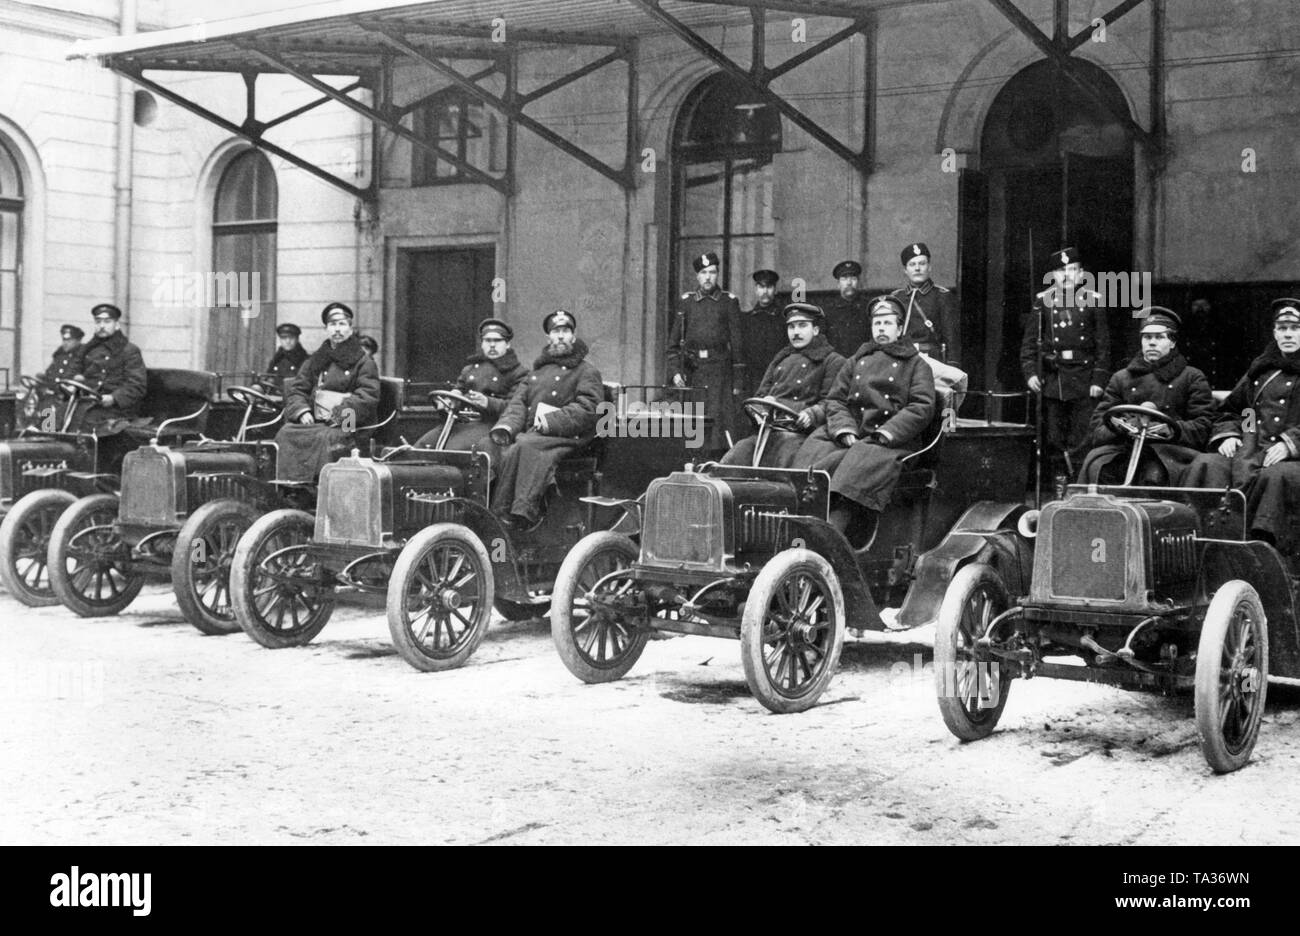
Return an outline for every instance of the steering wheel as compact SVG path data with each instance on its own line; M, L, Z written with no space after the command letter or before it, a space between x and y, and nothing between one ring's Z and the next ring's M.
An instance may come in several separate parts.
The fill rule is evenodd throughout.
M1118 404L1108 409L1103 415L1102 420L1106 428L1118 435L1136 439L1155 426L1167 426L1172 434L1166 438L1146 436L1154 441L1165 442L1177 442L1181 437L1181 430L1177 420L1168 414L1142 405L1130 404ZM1135 422L1121 421L1130 418Z
M481 414L488 414L487 406L480 406L460 391L454 390L434 390L429 393L429 399L445 402L449 411L454 414L463 408L469 408Z
M40 388L48 386L48 381L44 378L37 378L29 375L25 375L20 378L20 382L22 386L30 391L38 391Z
M101 401L103 395L98 391L83 382L67 378L58 379L58 385L67 392L73 395L80 395L89 399L97 403Z
M797 421L799 412L774 399L754 397L744 400L742 404L747 414L757 427L767 425L774 428L792 431L798 431Z
M254 388L243 386L232 386L226 389L227 395L236 402L246 407L254 408L275 409L280 407L280 402L266 393Z

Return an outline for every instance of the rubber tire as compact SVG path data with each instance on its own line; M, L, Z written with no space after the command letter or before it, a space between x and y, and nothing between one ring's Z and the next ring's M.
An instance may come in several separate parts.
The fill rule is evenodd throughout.
M49 584L48 569L48 538L54 524L65 509L78 499L70 492L58 489L44 489L31 492L19 499L0 523L0 580L11 595L25 606L34 607L54 606L60 603ZM38 521L45 532L43 543L39 533L27 556L18 556L20 531L25 530L31 521ZM30 586L18 572L17 561L21 558L36 558L40 565L36 587Z
M397 558L387 592L387 621L393 644L403 659L415 669L427 672L450 670L462 666L483 642L491 620L495 587L493 568L485 546L474 532L461 524L438 523L422 530L409 540ZM477 601L467 622L467 629L451 647L433 654L411 631L411 618L408 600L418 572L431 551L451 544L478 563L477 575L482 584Z
M978 590L988 592L992 599L988 620L1008 609L1009 601L1005 585L995 569L985 563L971 563L961 568L953 577L947 589L939 611L934 641L934 669L936 693L940 710L945 724L953 735L965 742L983 739L993 732L1005 707L1012 680L1003 677L1004 668L989 660L996 667L996 681L986 677L983 682L986 695L996 690L998 698L992 707L980 706L980 661L976 661L975 692L975 712L957 694L957 654L959 637L964 644L968 642L961 634L961 626L970 599Z
M838 667L846 629L845 603L838 578L829 562L823 557L807 549L787 549L777 554L765 564L751 587L741 622L741 656L747 681L753 694L764 707L777 714L797 713L812 707L828 687ZM830 600L830 609L833 615L831 645L823 655L819 671L807 680L799 692L791 692L773 684L766 663L764 626L767 620L769 606L782 582L794 573L806 573L820 580L820 587Z
M1268 682L1268 627L1262 604L1255 589L1243 580L1231 580L1220 586L1214 594L1202 625L1198 646L1195 676L1194 703L1195 718L1205 759L1216 773L1227 773L1240 769L1249 761L1255 745L1265 708ZM1255 703L1248 716L1239 743L1230 744L1224 736L1221 680L1224 649L1230 627L1237 613L1244 608L1253 617L1258 682Z
M241 630L230 601L230 571L234 550L243 533L258 519L258 511L249 503L224 499L204 504L191 514L182 526L174 545L171 567L172 587L179 606L186 620L202 633L215 636L237 633ZM215 613L201 600L195 585L195 564L192 560L194 544L201 539L207 540L223 523L233 520L238 523L238 532L218 558L218 593L224 588L228 608L225 614Z
M650 634L645 630L627 628L622 622L597 620L597 635L590 640L593 644L598 640L603 647L607 635L625 641L622 650L605 659L597 659L581 648L576 634L574 608L584 573L598 556L613 553L626 568L639 557L639 549L628 536L608 531L590 533L577 542L566 556L559 569L553 591L550 611L552 638L560 658L568 670L583 683L594 684L614 681L625 675L641 656Z
M68 544L77 531L87 525L86 521L98 513L104 516L111 513L113 521L117 519L119 498L116 494L100 493L81 498L65 510L51 532L47 561L52 589L62 603L80 617L98 617L116 615L130 604L140 592L145 580L144 573L121 573L125 579L124 587L113 600L105 602L90 602L77 591L67 570Z
M283 509L269 513L253 523L240 539L232 559L230 584L232 604L238 624L250 638L269 650L305 645L315 638L328 622L333 613L335 598L332 588L322 594L321 600L303 625L288 633L266 625L256 607L253 591L256 587L256 567L270 538L296 528L298 542L310 541L314 528L314 518L307 512L294 509Z

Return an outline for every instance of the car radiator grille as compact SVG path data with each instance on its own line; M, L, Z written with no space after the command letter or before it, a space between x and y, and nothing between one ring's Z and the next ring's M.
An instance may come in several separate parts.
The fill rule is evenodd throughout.
M66 460L25 459L12 467L14 477L11 483L3 486L9 490L0 490L0 496L16 501L35 490L63 488L66 483L66 474L69 469ZM27 474L32 471L39 472L38 474ZM5 478L11 473L6 473Z
M372 508L374 479L368 472L342 469L332 466L329 476L322 476L315 528L316 538L324 542L347 543L359 545L379 545L381 519Z
M770 551L777 548L788 539L786 513L785 508L763 505L747 505L739 511L739 529L738 533L739 551L757 550Z
M124 467L119 514L122 520L149 523L175 523L178 506L172 464L167 458L154 456L143 450L138 450L130 455Z
M1197 569L1195 535L1192 530L1162 532L1157 538L1153 549L1155 568L1156 582L1186 581L1196 578Z
M707 563L720 553L720 545L717 541L721 531L718 514L719 505L713 489L701 484L663 483L656 488L648 503L644 537L645 557L650 560L699 563Z
M425 527L435 523L459 522L461 509L459 505L447 502L435 503L424 500L411 499L412 495L433 496L451 496L446 492L423 492L411 491L404 502L405 518L402 526L406 529Z
M1125 581L1130 558L1127 554L1127 529L1124 513L1117 511L1061 509L1053 515L1051 532L1051 594L1055 597L1122 601L1125 597ZM1134 561L1141 561L1141 557L1134 557Z
M236 479L230 476L206 476L201 474L187 477L187 509L191 514L201 506L212 501L229 499L242 500L247 498L246 487Z

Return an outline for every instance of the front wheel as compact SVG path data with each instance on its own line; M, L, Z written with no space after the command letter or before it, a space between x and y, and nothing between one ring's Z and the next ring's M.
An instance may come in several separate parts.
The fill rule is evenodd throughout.
M64 511L77 500L73 494L64 490L46 489L29 493L18 501L0 523L0 579L11 595L27 607L40 607L60 604L50 585L48 570L48 544L53 527Z
M630 579L610 574L628 569L640 554L636 546L627 536L608 531L588 534L568 552L558 572L552 596L551 621L553 642L564 664L574 676L589 684L617 680L627 673L643 652L649 632L630 625L619 618L618 614L600 604L625 595L631 586Z
M939 612L934 642L934 668L939 708L945 723L952 734L963 741L980 740L993 732L1005 706L1011 682L999 664L977 654L976 641L987 633L993 619L1007 609L1009 604L1005 586L995 570L985 563L973 563L960 569L949 584Z
M221 635L239 632L240 627L235 617L230 595L230 569L237 542L257 518L257 512L250 504L229 500L205 503L187 519L179 532L173 552L171 569L173 590L184 617L205 635Z
M395 563L387 592L387 619L393 643L405 661L421 671L437 671L461 667L480 645L488 629L493 605L494 579L491 561L481 539L467 527L452 523L438 523L421 531L406 544Z
M301 510L284 509L272 512L254 522L239 540L231 562L230 582L231 600L238 625L260 645L272 649L304 645L316 637L330 619L335 605L334 589L320 580L319 564L304 547L310 542L314 527L312 515Z
M81 617L107 616L117 614L131 603L142 588L144 575L131 569L130 549L114 528L118 515L119 498L113 494L96 494L80 499L66 509L52 529L47 554L50 582L54 593L64 605Z
M1256 742L1265 707L1268 671L1268 639L1266 618L1256 590L1243 580L1233 580L1224 584L1216 591L1206 614L1199 639L1195 675L1194 710L1204 756L1215 773L1229 773L1248 763Z
M746 600L741 629L741 654L746 678L752 693L770 711L780 714L800 712L813 706L828 686L838 666L845 633L845 605L838 578L827 560L807 549L788 549L777 554L760 571Z

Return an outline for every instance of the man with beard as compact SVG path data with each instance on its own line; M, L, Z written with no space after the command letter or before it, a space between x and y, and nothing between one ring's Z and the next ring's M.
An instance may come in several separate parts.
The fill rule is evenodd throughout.
M787 346L787 329L781 306L776 300L776 288L780 278L775 270L761 269L753 272L755 303L752 309L742 313L740 329L743 346L744 386L743 395L754 396L768 366L776 354Z
M556 466L565 455L586 445L595 436L599 407L605 397L601 373L587 360L588 346L576 336L576 318L568 311L558 310L544 317L543 328L549 339L547 347L535 361L531 375L521 381L491 433L493 443L508 447L502 455L491 509L508 525L520 531L535 528L543 520L542 499L554 479Z
M904 305L905 312L902 327L902 340L914 343L921 352L938 361L960 361L959 330L959 311L956 294L948 289L934 283L931 277L931 254L927 245L916 241L902 249L900 256L906 279L906 284L890 294Z
M111 421L129 419L137 415L147 387L147 371L139 348L130 342L120 328L121 309L107 303L94 306L91 313L96 327L94 337L86 346L82 359L82 371L74 378L101 393L100 400L87 410L78 422L84 432L103 427Z
M467 451L472 450L488 452L494 471L500 460L500 450L489 438L490 429L502 415L517 386L529 374L510 345L514 331L500 319L486 318L478 326L481 351L470 356L455 383L455 387L485 412L463 407L459 412L445 444L446 450ZM440 423L417 441L416 448L433 448L443 429Z
M693 258L698 289L681 294L668 343L667 370L674 387L700 387L705 389L704 406L711 426L706 446L716 452L726 446L725 431L733 425L734 366L739 360L742 346L739 329L740 309L735 295L718 287L719 257L713 251Z
M1253 362L1222 405L1210 435L1211 452L1198 456L1187 472L1185 484L1190 487L1226 488L1230 484L1245 491L1251 536L1275 543L1289 531L1286 517L1300 506L1300 392L1295 392L1300 373L1300 299L1282 298L1272 304L1274 342Z
M308 353L300 343L301 328L294 323L283 323L276 328L278 346L266 369L266 373L273 378L273 385L282 391L286 382L292 380L308 357Z
M839 293L826 304L826 335L838 352L844 355L852 355L871 338L870 303L860 289L861 264L851 260L843 260L833 268L832 275L837 280Z
M1133 439L1118 435L1105 426L1104 416L1112 406L1124 404L1140 405L1177 419L1179 437L1176 443L1170 440L1174 431L1159 423L1150 427L1133 483L1148 485L1180 485L1188 467L1205 446L1214 417L1215 406L1209 381L1199 369L1189 366L1176 345L1182 319L1168 308L1152 307L1140 313L1144 319L1140 332L1141 351L1127 366L1112 376L1093 415L1091 425L1093 448L1086 457L1078 479L1083 483L1122 484Z
M804 303L791 303L784 308L789 343L774 356L767 368L755 395L779 402L798 412L797 426L800 431L773 431L769 437L760 462L763 467L785 468L792 464L808 433L826 423L826 401L845 358L833 349L821 330L825 316L820 306ZM721 460L724 464L752 465L757 436L752 436L738 442Z
M936 395L932 372L913 344L901 340L904 309L894 296L880 296L871 307L872 340L862 345L842 366L826 402L827 424L805 441L792 467L831 471L831 524L851 538L857 548L865 548L874 536L880 513L888 505L901 472L901 457L916 448L919 439L934 417Z

